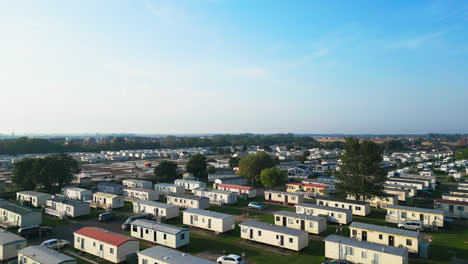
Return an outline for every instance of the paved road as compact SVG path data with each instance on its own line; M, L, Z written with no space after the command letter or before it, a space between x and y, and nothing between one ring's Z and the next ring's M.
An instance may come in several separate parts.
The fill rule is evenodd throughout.
M113 232L120 233L129 232L121 229L121 226L125 219L116 219L105 223L99 222L97 218L85 220L79 221L70 220L67 224L60 226L54 227L54 230L52 234L45 237L39 238L29 239L28 242L33 245L36 245L41 243L45 240L54 238L63 239L73 242L73 232L77 231L83 227L99 227Z

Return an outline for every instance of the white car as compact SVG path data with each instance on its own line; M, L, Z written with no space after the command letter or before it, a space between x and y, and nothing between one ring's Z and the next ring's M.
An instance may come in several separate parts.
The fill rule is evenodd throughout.
M244 264L244 260L239 256L238 255L230 254L231 255L223 256L222 256L217 259L217 263L220 264Z
M65 247L69 246L69 241L60 239L50 239L45 241L40 245L42 245L52 249L56 249Z

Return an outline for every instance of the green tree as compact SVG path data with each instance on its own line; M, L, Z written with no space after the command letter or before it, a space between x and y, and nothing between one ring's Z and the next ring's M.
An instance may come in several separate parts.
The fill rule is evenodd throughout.
M383 197L383 184L387 178L380 170L380 163L382 160L382 154L378 145L374 142L366 140L359 142L359 140L354 137L345 137L344 153L340 158L342 163L339 171L336 175L338 182L336 185L338 190L343 193L351 196L358 200L366 200L376 196Z
M456 149L456 153L455 157L457 160L468 159L468 148L462 148L457 150Z
M162 160L154 169L154 181L157 182L171 182L178 178L179 178L178 167L176 163L166 160Z
M305 156L301 155L297 155L294 157L294 161L301 161L299 162L304 163L307 159Z
M203 154L199 153L197 153L189 158L189 160L186 166L186 171L193 174L195 178L196 177L200 178L200 179L208 177L207 176L207 165L206 158Z
M232 170L235 167L239 166L239 164L240 158L236 157L231 157L229 160L229 165Z
M216 168L212 165L208 165L210 166L207 166L207 173L210 174L215 173L216 172Z
M18 186L23 189L32 190L38 189L50 193L58 192L63 187L71 182L73 178L73 174L79 173L80 169L76 161L71 156L64 154L55 154L44 158L30 159L24 159L14 165L12 181Z
M260 176L261 182L265 188L271 188L277 186L285 182L286 176L282 171L277 168L273 167L274 168L267 168L262 170Z
M385 141L383 144L384 148L387 153L391 153L401 151L405 149L404 144L399 140L388 140L390 141Z
M19 161L14 163L12 175L12 180L14 184L23 189L28 190L35 190L37 185L35 171L33 170L36 159L30 158L24 158Z
M274 159L271 156L264 152L259 152L256 154L249 154L239 162L239 174L247 178L248 182L256 183L260 182L260 174L263 169L270 168L274 167L275 163Z

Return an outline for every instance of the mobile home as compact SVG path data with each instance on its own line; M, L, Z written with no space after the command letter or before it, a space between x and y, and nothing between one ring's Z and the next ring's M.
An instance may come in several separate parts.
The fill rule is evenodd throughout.
M301 203L296 205L296 213L301 214L317 216L322 216L326 217L328 221L337 223L342 224L349 224L352 220L352 211L348 209L344 209L332 207L324 206L308 203Z
M438 210L442 210L445 216L459 218L468 218L468 202L462 201L449 200L441 199L435 199L434 202L434 208Z
M422 182L409 180L405 180L397 178L390 178L386 180L386 184L391 185L400 185L409 186L413 186L417 188L417 190L421 190L426 189L425 186L426 185Z
M154 189L159 192L160 195L167 195L172 194L181 195L185 193L185 188L184 186L166 183L159 183L154 185Z
M122 195L123 193L124 186L122 185L110 182L101 182L97 184L97 188L98 192L107 193L117 195Z
M443 227L444 223L444 216L443 211L423 208L412 207L396 205L389 205L387 208L387 214L385 220L390 223L401 223L409 220L414 221L421 221L424 226L431 227Z
M442 194L442 199L447 200L460 201L464 202L468 202L468 195L464 195L454 194L444 193L446 194Z
M186 225L192 226L216 232L217 233L223 233L235 229L235 217L232 215L205 210L195 209L188 209L183 212L183 223Z
M172 194L167 196L167 204L178 206L179 208L183 208L185 209L189 208L198 209L205 209L209 208L210 203L208 198L185 194L181 195L174 195Z
M325 257L331 259L337 259L350 261L354 263L371 264L408 264L408 249L379 244L366 241L361 241L351 238L335 235L329 235L324 239L325 243Z
M159 193L156 191L152 189L129 188L124 188L123 191L123 196L127 199L132 201L137 200L148 200L152 201L160 199L159 198Z
M156 246L149 248L145 249L137 253L138 257L138 264L151 264L153 263L162 264L215 264L216 262L211 261L195 256L181 252L176 250L161 246Z
M185 190L193 191L194 189L201 188L206 188L206 184L203 182L192 180L178 179L174 181L175 186L176 185L183 186L185 187Z
M64 197L68 199L75 200L87 201L92 199L92 192L93 191L82 188L76 187L67 186L69 187L64 187L61 189L61 193Z
M77 217L91 214L90 213L90 203L77 200L72 200L66 199L62 197L56 197L51 199L47 200L46 204L45 213L54 216L61 218L68 217Z
M228 191L237 193L238 196L245 196L248 198L252 198L256 197L256 189L253 187L245 186L241 185L225 184L218 184L214 183L213 186L215 188L219 190Z
M124 200L122 196L106 193L98 192L93 194L93 198L91 202L90 201L90 206L94 208L101 208L106 210L120 208L124 206Z
M417 188L416 186L408 185L390 184L384 184L384 188L386 189L390 189L407 190L408 192L408 197L413 197L417 195Z
M387 194L383 197L373 197L365 201L369 203L369 205L372 207L385 209L389 205L397 205L398 203L398 195ZM348 195L347 199L350 200L354 200L356 199L352 196Z
M16 200L20 202L27 202L32 205L30 206L39 207L46 204L46 201L52 197L52 195L45 193L33 191L22 191L16 193Z
M398 201L406 202L407 200L411 198L409 191L407 189L391 188L384 187L384 193L388 195L394 195L397 197Z
M130 188L149 189L153 189L153 185L151 181L147 181L134 179L127 179L122 181L122 185L125 187Z
M327 226L327 221L325 217L311 216L313 215L298 214L293 212L285 211L274 212L275 225L283 226L300 230L304 230L310 233L315 234L319 234L326 230Z
M316 197L316 202L318 205L351 210L353 215L366 216L371 213L370 212L370 207L369 203L360 201L343 199L332 197L318 196L320 197Z
M412 231L401 229L377 225L368 224L359 222L352 222L350 226L350 237L358 240L367 241L380 244L403 248L403 247L408 248L409 252L418 254L419 250L419 246L422 242L422 237L420 232Z
M141 213L151 213L156 219L160 218L164 218L165 220L175 218L179 216L179 207L172 205L169 204L152 201L140 200L133 202L133 212L138 214Z
M77 249L114 263L119 263L127 260L128 256L139 251L139 242L137 239L96 227L84 227L74 232L74 247Z
M77 263L76 259L64 254L60 253L57 251L46 247L41 245L34 246L30 246L22 249L17 252L17 263L20 264L75 264Z
M219 205L230 204L237 202L237 193L228 191L213 189L202 188L198 188L194 190L193 191L194 195L197 196L204 197L208 198L211 204L215 204Z
M293 193L280 191L270 190L265 190L264 193L266 202L267 201L278 202L282 203L295 204L302 203L304 199L304 195L301 193Z
M27 241L25 238L4 230L0 230L0 261L4 261L18 257L17 256L17 251L22 249L26 247L27 245Z
M241 238L262 243L287 249L298 251L308 246L308 233L305 231L281 226L273 225L266 223L255 221L245 221L239 224L241 231Z
M42 222L42 213L39 211L31 208L16 204L11 203L7 203L0 206L0 226L7 229L13 227L24 227L34 225L40 225Z
M186 228L179 227L147 220L141 219L143 220L135 220L131 222L131 236L137 238L141 239L155 243L165 246L173 248L178 248L183 246L189 244L189 230Z
M314 197L320 195L328 195L329 193L329 187L323 184L302 183L293 182L291 183L287 183L286 186L286 191L288 192L295 193L300 192L302 193L309 198Z

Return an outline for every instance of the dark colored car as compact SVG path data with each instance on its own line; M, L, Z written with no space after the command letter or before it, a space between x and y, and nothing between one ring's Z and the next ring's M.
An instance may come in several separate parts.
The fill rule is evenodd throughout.
M108 212L105 213L101 213L98 218L99 221L102 222L107 222L112 220L118 217L115 214Z
M52 230L54 230L50 227L44 227L37 225L33 226L32 226L20 228L18 230L18 235L19 235L26 238L33 238L41 236L46 236L52 234Z
M131 222L138 219L152 219L153 217L154 216L150 213L142 213L137 215L131 216L121 225L122 230L127 230L130 226Z

